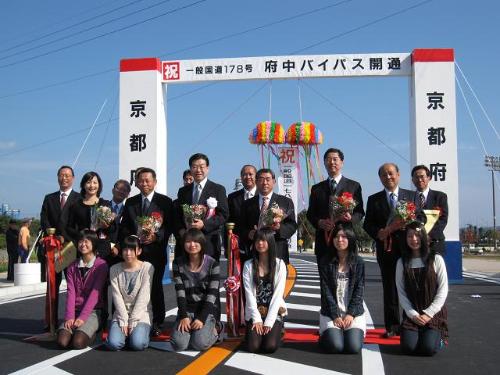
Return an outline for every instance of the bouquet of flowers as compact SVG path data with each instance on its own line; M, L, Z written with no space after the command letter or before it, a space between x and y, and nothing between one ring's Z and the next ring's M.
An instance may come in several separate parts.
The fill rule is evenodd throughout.
M286 215L285 215L283 211L276 202L273 202L268 208L261 212L259 219L258 229L265 227L269 227L276 223L280 223Z
M204 219L207 212L207 207L203 205L197 204L192 205L184 204L183 203L182 207L184 218L186 225L187 226L188 226L194 222L194 220L200 220Z
M416 206L414 202L402 201L398 201L395 208L392 216L389 220L388 229L389 227L391 233L403 228L408 224L416 219ZM384 241L384 248L386 252L392 252L392 237L390 233Z
M348 211L351 215L355 207L356 207L357 203L353 198L352 194L348 192L344 192L339 196L330 196L329 205L329 209L330 217L333 221L333 219L342 215Z
M140 239L145 238L157 233L162 225L163 221L162 215L158 212L152 212L150 216L141 216L137 217L138 231L137 235Z
M96 208L96 212L97 220L100 224L104 224L104 226L108 226L112 223L116 216L116 214L112 212L111 208L107 206L100 206Z
M405 225L415 220L416 218L416 206L414 202L402 201L398 201L395 208L394 215L394 220L398 220Z

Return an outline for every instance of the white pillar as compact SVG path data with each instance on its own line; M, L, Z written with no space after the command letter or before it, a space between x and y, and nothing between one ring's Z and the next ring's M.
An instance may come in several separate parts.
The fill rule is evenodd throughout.
M167 135L166 118L164 102L164 91L162 87L161 64L160 60L156 58L143 58L120 60L120 95L119 118L119 177L132 182L133 172L139 167L149 167L156 171L158 182L155 190L166 195L167 189ZM139 191L133 186L132 195Z
M411 167L421 164L426 165L431 171L432 177L429 188L442 191L447 194L449 210L448 223L444 233L446 238L446 260L450 279L462 280L461 255L461 248L459 240L459 211L456 112L454 49L415 49L412 54L412 66L410 106L410 119Z

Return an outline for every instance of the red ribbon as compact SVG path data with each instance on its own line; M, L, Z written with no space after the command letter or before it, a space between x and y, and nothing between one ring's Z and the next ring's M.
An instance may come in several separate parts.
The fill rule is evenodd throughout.
M45 321L51 332L55 332L57 323L56 319L57 313L56 292L57 294L55 271L55 251L59 250L59 258L61 262L61 242L54 234L43 238L42 242L45 248L47 257L46 268L47 290L45 304Z
M241 283L241 270L240 253L238 243L238 236L230 233L229 243L230 247L228 254L228 277L224 283L224 285L227 291L226 296L226 309L229 335L235 337L239 336L239 328L242 322L242 318L244 315L244 310Z

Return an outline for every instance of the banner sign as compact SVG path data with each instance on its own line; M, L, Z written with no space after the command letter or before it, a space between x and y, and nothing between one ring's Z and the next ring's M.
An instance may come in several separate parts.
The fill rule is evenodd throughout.
M182 83L200 81L233 80L305 78L367 76L411 76L411 53L379 53L374 54L311 55L299 56L284 56L250 57L219 59L193 60L163 61L161 66L162 78L163 83Z

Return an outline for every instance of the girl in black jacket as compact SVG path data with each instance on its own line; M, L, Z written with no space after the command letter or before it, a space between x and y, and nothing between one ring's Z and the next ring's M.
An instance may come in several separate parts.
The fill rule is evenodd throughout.
M366 329L366 323L363 305L364 283L365 276L363 259L357 255L356 239L352 230L339 224L333 232L333 246L330 253L325 255L319 266L321 291L320 330L320 344L324 350L330 353L360 353Z

